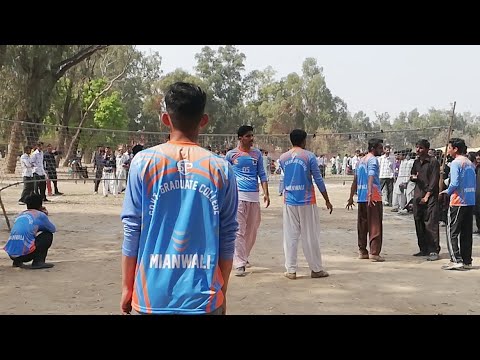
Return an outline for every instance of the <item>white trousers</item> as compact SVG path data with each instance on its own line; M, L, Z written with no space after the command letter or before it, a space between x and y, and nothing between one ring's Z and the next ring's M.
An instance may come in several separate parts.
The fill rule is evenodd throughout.
M401 210L404 209L407 203L407 199L406 197L405 190L400 190L400 184L404 182L403 179L397 179L397 180L394 185L392 199L392 206L393 208L397 208Z
M116 189L118 193L121 193L126 187L126 180L127 172L125 168L119 168L121 169L117 170L116 177L117 175L117 185Z
M285 266L288 273L296 273L297 269L297 250L299 240L302 241L303 252L309 266L312 271L317 272L323 270L319 243L320 237L320 229L318 211L317 205L306 205L298 206L284 205L283 212L284 249L285 259Z
M116 186L117 181L116 179L115 172L109 172L103 171L102 177L103 187L103 195L107 197L109 190L115 197L117 194Z

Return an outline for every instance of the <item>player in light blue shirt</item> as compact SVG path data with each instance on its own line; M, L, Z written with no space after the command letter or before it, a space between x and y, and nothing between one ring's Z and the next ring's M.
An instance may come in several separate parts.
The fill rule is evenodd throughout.
M237 218L239 224L239 228L236 236L234 261L233 265L236 270L235 276L243 276L246 274L245 269L249 264L248 259L256 240L257 231L260 224L261 218L259 199L259 188L258 181L260 180L263 191L264 202L268 208L270 201L268 187L268 181L263 164L262 154L259 149L253 148L254 138L253 127L246 125L242 125L238 130L239 147L229 151L226 155L226 159L233 167L236 177L238 188L238 196L239 202Z
M197 144L199 130L207 124L208 116L204 113L206 93L196 85L180 82L172 85L166 93L165 100L167 113L162 114L162 122L171 129L170 140L166 143L141 151L135 155L131 163L121 218L124 226L123 258L122 262L123 286L121 309L125 315L133 309L142 314L225 314L227 285L232 267L235 236L238 226L236 218L238 202L237 186L234 173L229 163Z
M54 264L44 262L53 240L53 235L56 231L56 227L48 218L48 213L42 204L42 196L37 194L32 193L25 198L27 210L22 212L16 219L7 242L4 249L13 261L13 266L32 269L37 269L52 268ZM26 267L22 264L32 261L32 266Z
M450 165L450 178L449 187L439 194L448 194L450 197L450 206L448 211L447 238L447 247L452 261L441 268L445 270L457 270L470 269L472 266L472 243L473 221L473 213L475 206L476 178L475 167L466 156L467 148L463 139L456 138L452 138L449 142L447 150L448 154L454 159Z
M329 200L328 194L315 156L312 152L305 150L307 134L304 130L296 129L290 133L290 138L293 148L280 156L280 165L284 173L284 198L285 204L283 214L285 266L287 271L284 275L291 280L296 279L298 242L302 236L303 251L311 271L311 278L327 277L329 274L323 269L319 244L320 230L314 185L314 181L325 200L327 208L332 212L333 208Z

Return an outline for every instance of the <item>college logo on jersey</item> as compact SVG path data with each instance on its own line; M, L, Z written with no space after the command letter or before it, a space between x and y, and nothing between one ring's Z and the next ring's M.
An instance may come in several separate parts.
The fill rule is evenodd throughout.
M193 167L193 165L190 161L186 160L182 160L177 162L177 170L183 175L187 175L192 167Z
M238 164L238 159L236 158L233 160L233 164L236 165Z
M258 161L257 159L252 157L252 161L253 165L257 165Z

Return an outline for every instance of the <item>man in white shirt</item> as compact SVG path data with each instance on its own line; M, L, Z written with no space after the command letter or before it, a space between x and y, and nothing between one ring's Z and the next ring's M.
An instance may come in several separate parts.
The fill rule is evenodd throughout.
M408 160L404 158L406 154L405 150L398 153L398 158L400 162L398 174L396 181L394 185L392 205L393 207L391 211L394 212L404 209L407 203L406 200L406 188L408 183L410 179L410 172L411 168L408 167Z
M27 196L34 192L33 173L33 167L30 156L31 150L31 146L24 146L24 153L20 158L20 162L22 171L23 185L23 190L21 196L19 200L19 205L25 205L25 200Z
M326 163L326 159L324 155L322 154L318 157L317 158L317 163L319 167L322 177L325 178Z
M342 169L342 174L345 175L347 174L348 158L348 154L345 154L344 158L343 156Z
M359 159L360 150L356 150L354 155L351 160L351 164L353 173L355 174L356 167Z
M380 180L383 202L385 206L392 206L393 191L394 177L395 161L395 157L391 153L391 149L388 144L384 149L384 154L380 157L379 161L380 165Z
M49 201L46 197L46 174L44 168L43 144L43 142L38 142L36 148L31 157L31 162L33 166L33 177L35 181L34 184L34 192L41 195L43 202L47 202Z

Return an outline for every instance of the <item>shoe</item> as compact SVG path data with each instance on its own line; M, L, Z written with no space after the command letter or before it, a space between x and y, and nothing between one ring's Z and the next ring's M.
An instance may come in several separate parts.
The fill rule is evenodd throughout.
M393 208L389 211L394 212L399 212L398 208Z
M430 254L421 251L412 255L418 257L423 256L427 256Z
M57 192L53 195L58 196L64 195L65 194L61 192Z
M18 205L26 205L24 202L20 201L19 200Z
M98 191L94 191L93 194L98 194Z
M439 253L433 252L432 253L431 252L427 258L428 261L435 261L440 259L439 255L437 254Z
M21 267L23 266L23 262L18 260L13 260L12 267Z
M459 263L455 263L451 262L450 263L441 267L444 270L463 270L464 268L464 264L460 262Z
M287 278L291 280L295 280L296 278L296 273L290 273L286 272L285 271L284 276Z
M236 268L235 276L244 276L246 275L245 270L245 266L240 267Z
M329 273L328 272L324 270L321 270L317 272L311 271L311 278L319 278L328 277L329 275Z
M32 263L31 267L29 268L34 269L43 269L50 268L54 267L54 264L50 263L43 262L39 262L37 263Z
M471 264L464 264L463 268L467 270L469 270L473 269L473 265Z
M382 256L378 255L369 255L370 260L373 262L384 262L385 260Z
M251 268L252 266L247 260L247 262L245 266L247 268Z
M359 254L358 259L369 259L369 255L368 253L366 254Z

